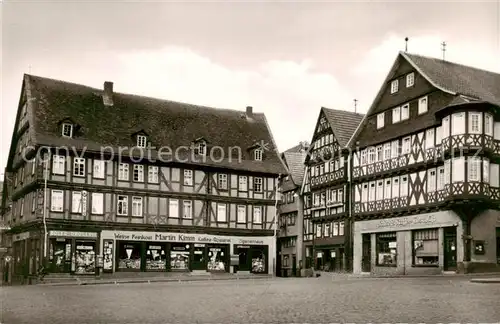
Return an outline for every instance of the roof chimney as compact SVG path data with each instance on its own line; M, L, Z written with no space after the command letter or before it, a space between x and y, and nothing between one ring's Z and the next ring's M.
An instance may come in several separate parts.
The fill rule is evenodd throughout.
M113 106L113 82L107 81L104 82L103 102L105 106Z
M252 106L247 106L246 109L246 113L247 117L251 118L252 116L253 118L253 110Z

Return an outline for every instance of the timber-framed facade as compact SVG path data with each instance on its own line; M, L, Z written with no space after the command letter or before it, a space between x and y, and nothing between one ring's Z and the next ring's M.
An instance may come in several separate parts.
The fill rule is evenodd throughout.
M9 225L10 246L14 260L13 267L15 275L33 275L44 262L48 272L88 275L126 271L203 271L273 273L275 250L274 228L279 174L287 173L264 115L247 107L246 112L204 107L113 92L113 83L105 82L104 91L84 86L25 74L4 187L5 220Z

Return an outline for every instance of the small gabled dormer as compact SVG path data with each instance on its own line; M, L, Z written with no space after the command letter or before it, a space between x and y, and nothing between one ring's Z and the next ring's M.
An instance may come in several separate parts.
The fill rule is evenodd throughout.
M69 118L64 118L66 119L61 120L58 124L59 131L62 137L70 138L74 138L76 133L79 128L79 127L73 120Z
M205 156L207 153L207 143L208 143L206 139L202 137L200 137L193 141L192 146L193 144L194 152L195 154Z
M142 130L132 134L132 138L134 142L136 147L142 148L146 148L148 146L149 140L149 135L143 130Z
M257 161L262 161L264 158L264 149L263 144L259 143L255 143L255 144L248 148L248 150L250 153L252 160Z

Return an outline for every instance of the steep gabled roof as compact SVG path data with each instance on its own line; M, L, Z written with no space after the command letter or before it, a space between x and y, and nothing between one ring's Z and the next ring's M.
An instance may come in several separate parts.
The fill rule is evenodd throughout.
M333 109L322 107L322 111L323 111L332 129L334 135L337 141L342 148L346 147L351 137L362 120L365 115L348 111Z
M362 121L348 142L348 146L354 145L353 141L355 140L369 116L373 113L383 93L385 87L392 77L401 59L405 60L433 86L438 89L447 93L458 96L451 102L456 105L462 101L480 100L500 105L500 74L435 58L428 57L404 52L399 52L380 89Z
M301 153L308 150L309 148L309 146L307 142L300 142L299 144L291 148L286 150L284 153L288 152L297 153Z
M284 191L294 189L301 186L302 184L304 173L304 163L307 153L308 152L289 152L287 149L282 155L283 159L288 167L290 179L288 181L291 184L287 184L286 180L283 184L282 187Z
M263 113L253 113L249 118L243 111L207 107L122 93L113 93L113 106L105 106L103 102L102 90L82 85L31 75L25 75L23 85L29 88L28 100L33 114L33 124L34 144L56 146L72 146L89 151L99 151L104 147L135 147L131 135L139 129L150 134L148 139L156 149L169 147L172 151L182 147L189 148L197 138L205 138L211 147L218 146L224 150L224 157L207 154L206 161L191 158L192 154L187 150L180 151L171 161L211 166L246 171L267 173L276 175L286 173L286 169L280 157L270 129ZM73 139L61 137L57 125L62 115L69 117L81 126L80 135ZM256 142L262 142L266 149L263 161L254 161L253 155L245 150ZM238 161L237 156L229 157L232 148L241 148L242 160Z

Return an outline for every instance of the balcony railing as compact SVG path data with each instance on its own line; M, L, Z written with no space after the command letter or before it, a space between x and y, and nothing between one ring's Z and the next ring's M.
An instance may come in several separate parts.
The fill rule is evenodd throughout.
M442 140L443 151L448 151L452 149L481 149L492 152L496 154L500 154L500 140L494 140L492 136L483 134L462 134L458 135L453 135Z
M327 185L333 182L344 178L345 174L344 168L342 168L324 175L316 176L315 177L311 177L311 188L315 188L321 186Z

